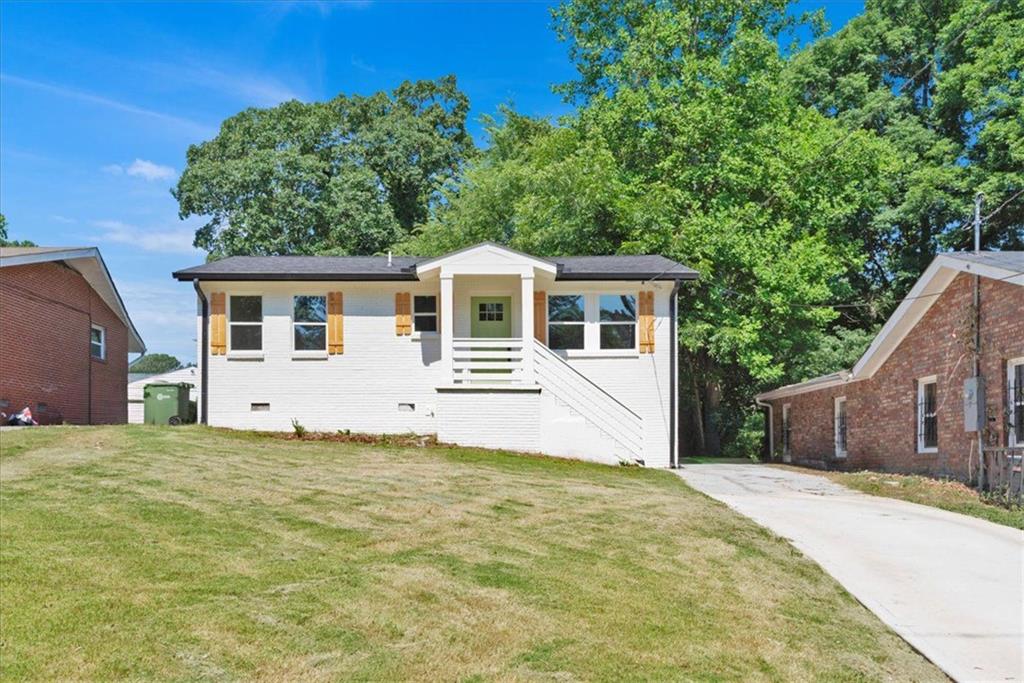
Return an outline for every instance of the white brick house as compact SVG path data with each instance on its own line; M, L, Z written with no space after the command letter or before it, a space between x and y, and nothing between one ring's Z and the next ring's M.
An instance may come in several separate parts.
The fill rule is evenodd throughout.
M543 453L612 463L624 461L665 468L677 464L675 304L681 281L696 279L696 272L661 256L618 256L538 258L486 242L439 258L392 257L233 257L176 272L175 279L193 282L198 299L197 330L202 422L225 428L290 431L293 418L310 430L436 434L442 442Z

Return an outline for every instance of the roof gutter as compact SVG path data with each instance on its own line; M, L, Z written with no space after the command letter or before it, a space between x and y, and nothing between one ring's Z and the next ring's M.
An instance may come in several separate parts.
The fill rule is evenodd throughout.
M418 281L416 274L408 271L400 271L392 273L355 274L351 273L340 274L336 273L212 273L208 274L180 271L171 274L175 279L181 281L311 281L322 281L326 282L347 281Z
M690 281L699 279L699 275L695 273L687 273L670 275L653 273L628 273L618 272L614 273L584 272L575 272L569 273L559 272L556 277L556 281L641 281L645 282L658 281Z
M816 382L812 380L802 383L786 386L756 395L755 401L773 400L838 386L842 386L863 378L855 378L852 372L845 371L837 374L835 378L824 381Z
M201 304L202 320L202 328L200 336L201 350L199 355L200 363L200 424L208 424L207 412L208 398L208 364L209 306L208 301L200 286L198 279L193 279L193 285Z

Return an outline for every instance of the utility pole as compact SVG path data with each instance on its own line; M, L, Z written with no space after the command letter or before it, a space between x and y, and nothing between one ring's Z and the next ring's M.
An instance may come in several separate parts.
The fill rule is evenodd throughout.
M984 199L984 194L979 192L975 198L974 227L974 248L975 254L979 254L981 250L981 215L982 203Z
M976 274L974 278L973 304L974 308L974 343L973 356L976 387L980 390L982 386L980 361L981 363L981 338L980 289L980 276ZM984 392L979 390L977 399L982 403L978 410L981 415L981 423L977 425L977 434L976 438L979 458L979 489L983 489L985 485L985 460L983 451L984 443L984 429L987 413L985 403ZM981 251L981 213L984 196L980 191L975 197L974 216L974 249L975 255L979 255Z

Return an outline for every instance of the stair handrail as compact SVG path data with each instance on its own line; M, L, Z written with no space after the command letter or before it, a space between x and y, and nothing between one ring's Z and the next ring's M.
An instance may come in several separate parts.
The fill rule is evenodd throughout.
M541 341L535 339L534 341L536 346L546 352L576 375L581 378L631 415L642 422L641 416L620 401L606 390L570 364L562 357Z

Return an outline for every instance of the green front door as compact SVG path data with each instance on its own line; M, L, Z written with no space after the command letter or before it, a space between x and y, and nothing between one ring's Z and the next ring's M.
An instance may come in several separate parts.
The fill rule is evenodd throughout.
M510 338L512 329L511 322L511 297L471 297L471 338ZM487 380L505 379L499 376L511 374L511 368L507 369L492 368L472 369L472 375L481 374L488 375ZM497 358L489 357L475 361L483 363L496 364L511 363L511 358ZM503 350L495 347L480 347L472 350L490 353Z
M471 297L471 338L511 338L512 334L511 313L511 297Z

